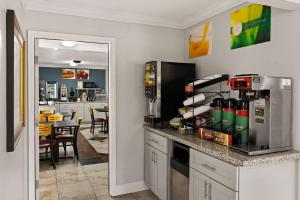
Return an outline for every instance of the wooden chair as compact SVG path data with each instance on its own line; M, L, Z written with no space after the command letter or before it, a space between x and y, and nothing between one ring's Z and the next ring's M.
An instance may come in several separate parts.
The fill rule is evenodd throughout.
M64 153L66 158L66 150L67 146L73 146L74 154L77 158L78 160L79 158L77 146L77 137L82 120L82 117L78 117L77 120L76 120L79 125L74 131L75 132L69 131L71 132L63 132L62 134L58 135L56 135L56 139L58 143L62 143L62 144L64 148Z
M91 119L91 125L90 132L94 134L94 130L96 125L100 125L102 129L102 131L104 131L106 120L102 118L95 118L94 115L93 109L94 108L90 107L88 109Z
M76 112L75 110L72 110L71 119L72 120L75 118Z
M64 117L62 114L51 114L47 116L47 118L48 122L56 122L63 121Z
M40 122L46 122L47 120L47 114L39 114L38 118L40 119L38 119L39 121Z
M46 107L40 110L40 114L54 114L55 112L55 108L51 107Z
M56 169L56 167L54 159L54 146L56 145L56 141L54 138L54 130L51 124L39 124L39 138L40 136L39 145L39 149L46 149L46 157L47 159L48 148L50 148L51 158L51 163L54 169Z

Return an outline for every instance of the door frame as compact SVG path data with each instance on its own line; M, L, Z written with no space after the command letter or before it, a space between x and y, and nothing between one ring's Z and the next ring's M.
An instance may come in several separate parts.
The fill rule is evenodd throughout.
M81 35L60 33L33 31L28 31L28 61L27 65L28 95L28 160L29 158L28 167L29 172L28 183L28 194L30 200L36 200L36 190L37 186L36 177L37 173L36 171L37 167L36 158L36 150L38 143L38 138L36 133L35 135L35 126L37 122L35 115L35 105L37 102L36 91L38 91L35 85L36 80L35 51L35 39L49 39L68 40L84 42L101 43L108 44L109 48L109 85L108 89L109 93L109 110L110 108L109 117L109 193L112 197L117 195L116 187L117 185L117 152L116 137L117 133L116 126L117 123L116 110L116 42L114 38Z

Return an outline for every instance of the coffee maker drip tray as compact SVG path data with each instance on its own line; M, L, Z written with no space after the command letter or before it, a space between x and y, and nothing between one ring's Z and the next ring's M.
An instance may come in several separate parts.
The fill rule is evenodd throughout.
M245 144L245 145L240 144L238 145L231 145L230 148L231 149L240 153L251 156L258 155L266 154L271 153L280 152L284 151L291 150L291 147L286 147L274 148L270 148L267 146L261 146Z
M149 116L144 116L144 121L147 123L153 124L160 123L161 122L161 118L159 117L158 117L151 115L147 115Z

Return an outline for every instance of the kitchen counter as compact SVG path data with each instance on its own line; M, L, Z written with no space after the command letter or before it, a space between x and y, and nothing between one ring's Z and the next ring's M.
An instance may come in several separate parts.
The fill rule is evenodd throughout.
M144 129L152 132L169 139L186 145L194 149L226 162L235 166L255 166L274 163L289 160L300 159L300 152L293 150L276 153L267 154L255 156L247 156L240 153L234 151L225 146L219 144L204 140L195 135L183 135L179 134L177 130L168 128L154 128L148 125L144 125Z

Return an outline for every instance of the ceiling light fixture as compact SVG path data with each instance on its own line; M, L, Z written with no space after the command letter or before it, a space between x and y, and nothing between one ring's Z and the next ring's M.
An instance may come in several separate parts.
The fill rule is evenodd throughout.
M77 63L71 62L70 65L72 67L76 67L77 65Z
M77 43L78 42L72 41L62 41L62 45L66 47L74 47Z
M73 60L70 64L71 67L75 67L82 62L80 61L82 60Z

